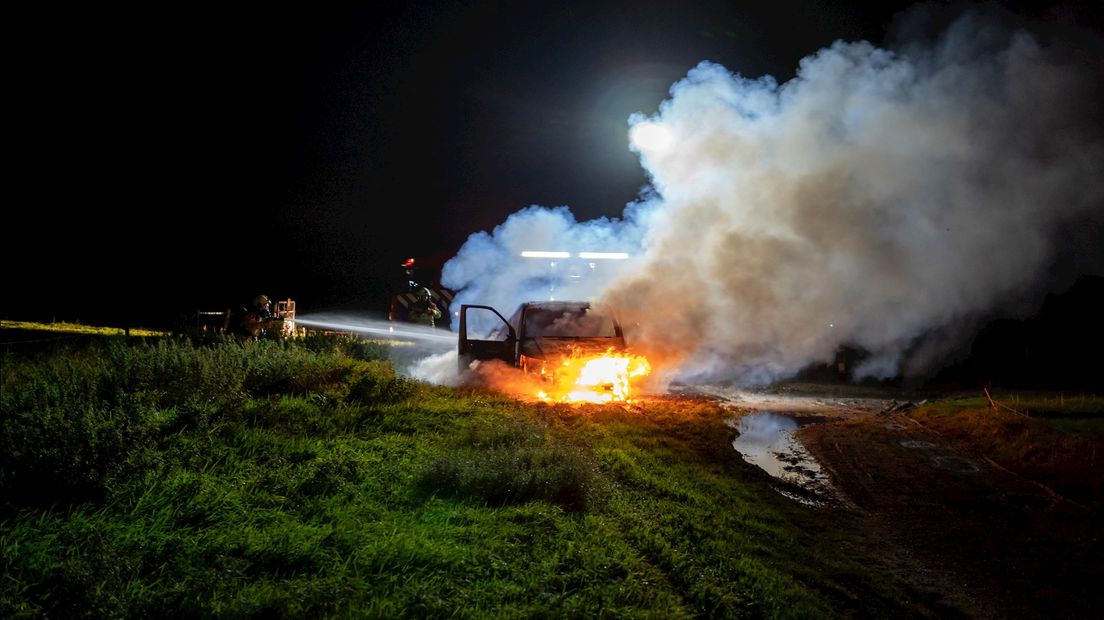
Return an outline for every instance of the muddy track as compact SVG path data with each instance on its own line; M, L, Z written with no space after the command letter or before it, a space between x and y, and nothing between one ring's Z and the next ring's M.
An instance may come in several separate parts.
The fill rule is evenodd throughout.
M840 400L808 398L750 398L743 395L728 400L736 409L785 411L799 417L816 417L814 422L800 426L795 435L830 478L837 497L816 509L851 536L857 554L876 559L889 573L923 591L932 593L970 618L1104 618L1104 514L1067 500L1041 484L1019 476L930 430L909 416L908 408L888 411L893 405L884 401Z
M835 421L804 426L797 436L827 471L847 500L825 512L843 527L863 535L873 556L882 558L895 574L919 587L943 593L948 603L977 618L1092 618L1101 612L1101 516L1049 494L1035 483L990 464L984 456L971 453L919 425L904 412L887 415L852 414Z

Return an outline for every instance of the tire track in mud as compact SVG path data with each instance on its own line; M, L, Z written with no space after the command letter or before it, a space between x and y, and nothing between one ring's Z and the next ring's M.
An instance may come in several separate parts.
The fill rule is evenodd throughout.
M1099 529L1088 512L1041 491L1035 483L991 464L988 459L955 445L901 413L881 414L848 414L828 423L802 428L798 437L820 462L849 500L823 513L841 527L858 535L866 552L884 562L891 573L920 588L940 592L948 603L975 618L1086 618L1099 611L1100 595L1094 592L1100 579Z

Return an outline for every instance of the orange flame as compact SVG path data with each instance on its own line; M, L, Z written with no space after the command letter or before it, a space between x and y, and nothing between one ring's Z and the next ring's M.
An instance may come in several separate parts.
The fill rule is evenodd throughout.
M608 350L605 354L585 356L575 351L571 355L563 357L559 365L543 364L539 372L549 383L535 395L540 399L547 402L590 403L630 402L631 384L635 379L647 376L652 370L646 357Z

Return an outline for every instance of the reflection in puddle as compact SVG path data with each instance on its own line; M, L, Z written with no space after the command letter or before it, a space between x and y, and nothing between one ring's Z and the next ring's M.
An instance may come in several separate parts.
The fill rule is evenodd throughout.
M773 476L783 479L787 473L784 466L789 465L780 457L789 450L795 442L792 433L798 426L797 421L791 418L767 412L756 414L750 414L742 417L737 421L736 428L739 434L732 442L733 447L742 454L745 460L763 469Z
M732 442L733 447L741 454L746 461L759 467L771 475L820 496L831 489L828 478L819 465L796 439L794 433L800 424L795 418L768 412L746 415L730 423L738 431L738 435Z

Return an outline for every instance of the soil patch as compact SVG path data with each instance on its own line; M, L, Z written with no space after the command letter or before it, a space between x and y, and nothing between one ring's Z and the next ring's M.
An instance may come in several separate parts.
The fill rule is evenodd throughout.
M746 416L765 411L784 411L796 421L791 435L825 474L839 501L816 503L813 509L847 533L857 556L874 558L889 575L935 595L970 618L1096 618L1104 604L1104 518L1098 505L1073 502L1036 481L1014 473L950 435L937 433L916 417L917 402L892 394L834 392L829 395L769 393L710 387L699 390Z
M796 435L850 502L826 506L823 513L842 528L855 532L867 552L881 559L893 574L919 587L942 593L946 601L970 616L980 618L1096 618L1104 605L1099 585L1103 577L1102 514L1047 495L1034 482L989 464L983 455L978 455L935 435L909 417L907 411L881 415L853 411L831 421L799 428Z

